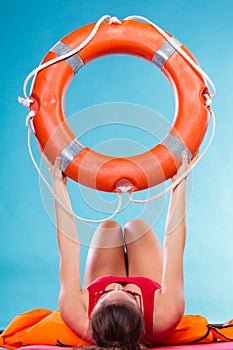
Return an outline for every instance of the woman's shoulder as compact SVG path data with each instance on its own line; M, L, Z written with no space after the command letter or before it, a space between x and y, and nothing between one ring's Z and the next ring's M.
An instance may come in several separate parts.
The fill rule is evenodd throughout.
M184 311L183 307L178 308L175 302L174 304L174 300L164 297L163 293L160 290L156 292L155 297L153 317L153 334L155 337L153 340L157 343L165 338L176 328L183 316Z
M61 316L66 325L73 331L78 335L85 338L90 337L89 332L88 304L88 291L84 289L79 291L63 293L59 298L59 307Z

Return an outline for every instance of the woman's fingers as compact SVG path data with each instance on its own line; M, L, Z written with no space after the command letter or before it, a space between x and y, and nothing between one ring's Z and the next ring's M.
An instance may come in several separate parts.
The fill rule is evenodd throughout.
M56 169L60 169L61 168L61 164L62 160L61 157L58 156L55 160L54 165L54 166Z
M41 148L39 146L39 148L42 158L46 165L51 175L53 181L58 180L62 181L65 185L67 183L67 179L65 175L62 173L61 168L62 158L58 156L55 160L54 163L50 162L46 156L43 152Z
M184 149L181 154L182 160L182 164L184 165L188 165L188 154Z

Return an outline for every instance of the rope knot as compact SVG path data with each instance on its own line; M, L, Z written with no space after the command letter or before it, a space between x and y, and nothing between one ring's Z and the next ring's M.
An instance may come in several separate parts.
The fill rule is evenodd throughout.
M206 107L208 107L212 104L212 100L210 96L208 94L204 94L204 96L206 99Z
M122 22L115 16L114 16L109 19L109 23L110 25L113 24L122 24Z
M131 191L133 188L132 186L121 186L117 187L117 192L123 193L127 193Z
M32 99L28 98L24 98L19 96L18 98L18 102L20 103L25 107L30 107L30 106L34 101Z
M28 128L29 124L31 121L35 116L36 115L35 111L31 110L33 111L30 111L26 118L25 123Z

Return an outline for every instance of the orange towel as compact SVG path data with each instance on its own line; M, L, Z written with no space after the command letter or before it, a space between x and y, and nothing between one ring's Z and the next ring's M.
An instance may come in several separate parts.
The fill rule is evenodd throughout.
M180 322L177 327L168 337L163 340L160 344L173 345L177 344L198 343L207 343L213 341L213 336L208 327L208 322L206 318L202 316L198 315L185 315Z
M13 320L3 333L0 336L0 347L4 347L10 349L15 349L22 346L39 344L42 345L68 345L72 346L85 345L86 343L76 335L65 325L60 316L60 312L58 311L53 312L45 309L35 309L22 314L13 319Z
M16 316L6 329L1 335L0 338L0 347L5 347L10 349L14 349L19 347L23 345L22 339L24 338L25 334L30 327L33 326L52 313L52 311L44 309L36 309Z
M233 341L233 319L221 326L217 326L209 324L209 327L213 335L214 339L225 341Z

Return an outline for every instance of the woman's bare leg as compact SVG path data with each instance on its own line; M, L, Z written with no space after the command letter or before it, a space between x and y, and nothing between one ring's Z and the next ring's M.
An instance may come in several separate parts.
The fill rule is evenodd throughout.
M101 224L100 225L95 232L89 250L87 258L84 278L84 282L85 288L95 279L101 276L113 275L122 276L126 276L126 271L124 251L124 240L121 227L117 222L113 221L108 221Z
M124 232L124 237L127 250L128 264L128 276L140 276L147 277L161 284L163 261L162 252L162 248L160 243L155 233L149 225L144 221L140 219L136 219L128 222L125 227Z

